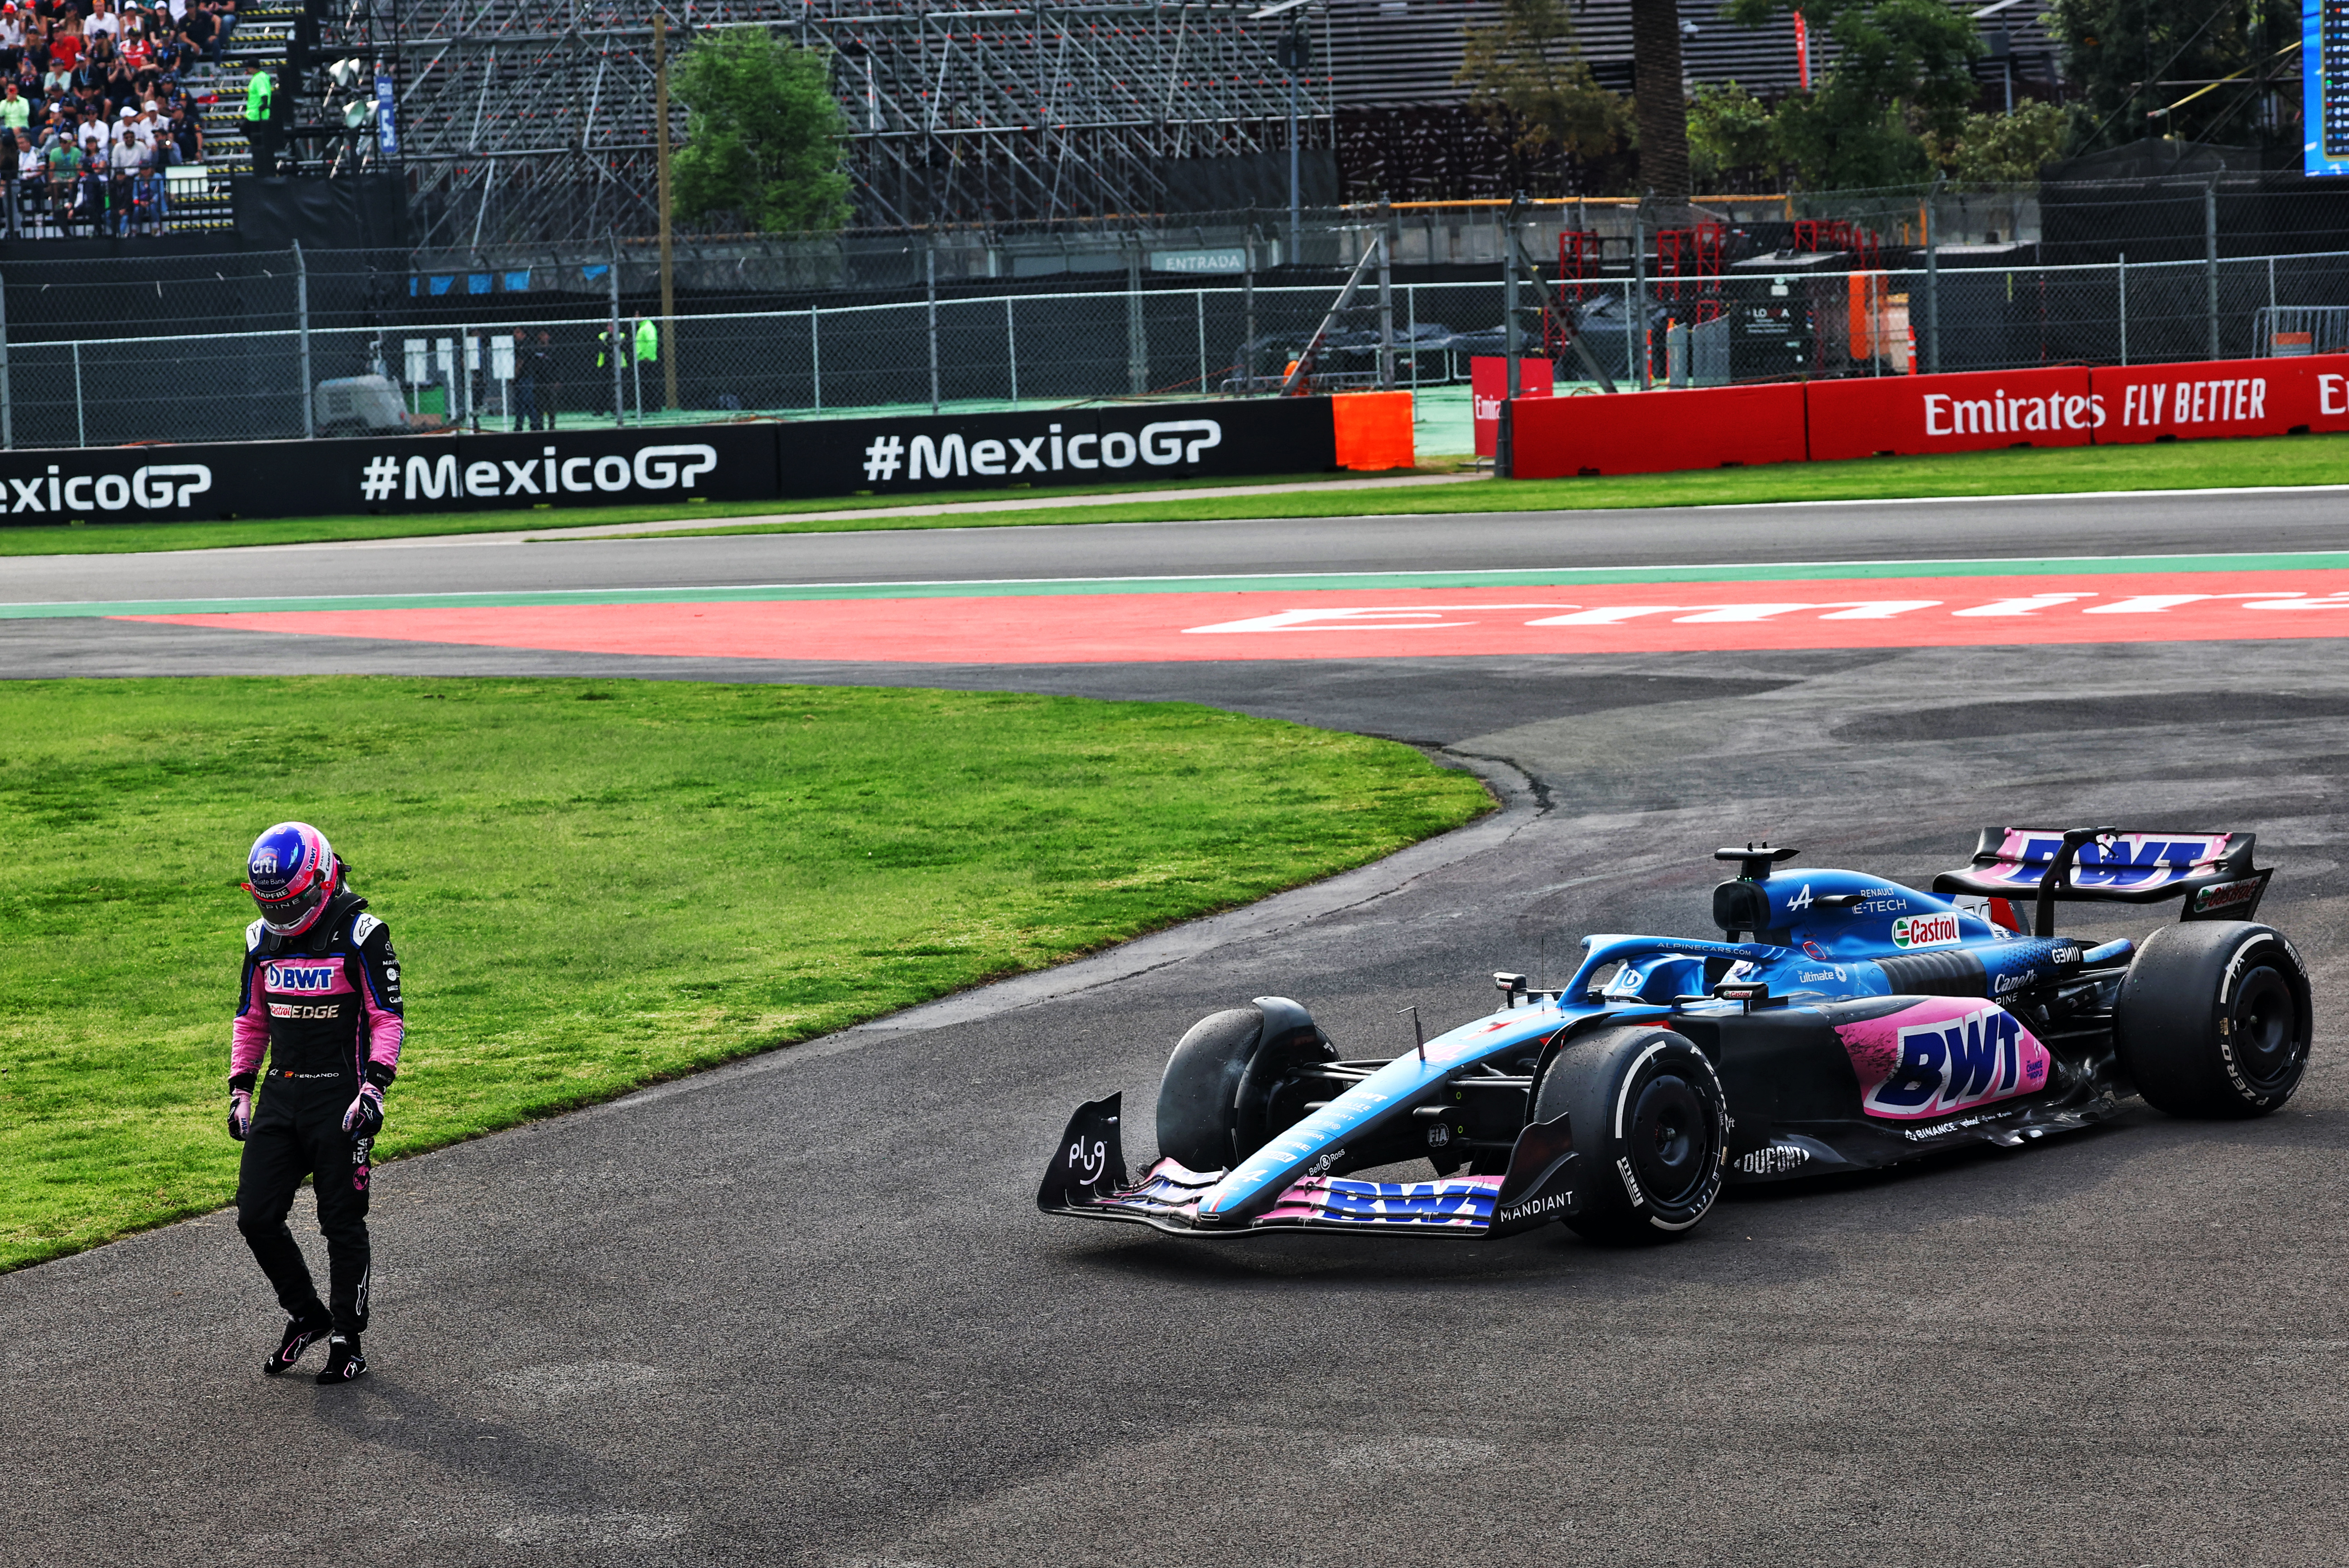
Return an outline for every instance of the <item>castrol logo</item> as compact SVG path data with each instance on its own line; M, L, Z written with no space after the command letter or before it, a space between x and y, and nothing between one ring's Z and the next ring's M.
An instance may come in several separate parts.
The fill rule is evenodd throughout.
M1960 940L1959 920L1954 914L1930 914L1901 917L1893 920L1890 930L1890 940L1895 947L1905 950L1951 944Z

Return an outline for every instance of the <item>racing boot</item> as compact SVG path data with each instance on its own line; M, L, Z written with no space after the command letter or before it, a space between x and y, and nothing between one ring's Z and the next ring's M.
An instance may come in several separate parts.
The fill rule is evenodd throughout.
M295 1366L312 1345L327 1335L331 1328L332 1318L322 1307L311 1314L289 1321L277 1351L264 1364L264 1374L273 1376L281 1375Z
M329 1341L329 1361L327 1366L316 1375L315 1381L322 1386L355 1380L365 1373L367 1366L357 1335L335 1333Z

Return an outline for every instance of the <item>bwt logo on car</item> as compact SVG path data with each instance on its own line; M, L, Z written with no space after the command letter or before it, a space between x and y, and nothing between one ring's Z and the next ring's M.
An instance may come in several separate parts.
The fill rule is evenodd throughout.
M126 510L135 504L144 511L162 511L190 505L194 496L211 490L213 476L207 464L187 463L141 466L127 477L118 474L63 476L59 464L48 465L47 476L6 480L14 494L9 513L65 513Z
M1901 1117L1938 1115L1971 1105L2037 1089L2046 1069L2035 1044L2013 1017L1993 1005L1931 1024L1903 1027L1899 1033L1899 1062L1888 1077L1864 1102L1868 1111ZM2024 1062L2026 1042L2031 1045L2029 1063Z
M960 433L914 436L910 447L900 434L876 435L864 452L866 480L877 483L896 480L902 465L905 481L965 476L1010 477L1020 473L1129 468L1138 461L1156 467L1199 462L1202 452L1221 444L1221 425L1215 420L1199 419L1150 423L1138 431L1084 432L1063 436L1061 424L1054 423L1030 440L1015 437L967 441Z
M455 453L407 456L382 455L367 460L362 472L361 494L368 502L388 501L398 490L404 500L606 493L643 490L690 489L695 480L717 468L718 453L711 445L698 443L642 447L630 457L616 455L558 457L558 448L549 444L538 459L473 461L460 470Z

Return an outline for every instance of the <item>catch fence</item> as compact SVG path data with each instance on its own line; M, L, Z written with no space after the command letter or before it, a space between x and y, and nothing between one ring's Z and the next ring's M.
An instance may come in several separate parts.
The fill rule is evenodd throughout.
M968 410L1273 389L1330 311L1334 286L1249 283L992 294L652 317L640 300L526 319L494 310L502 296L484 296L481 318L426 325L313 320L299 275L274 273L232 320L291 322L206 331L0 339L0 436L9 447L94 446L148 441L271 439L464 425L491 430L761 417L802 419L926 410ZM1809 270L1800 255L1744 262L1724 276L1546 283L1594 358L1619 387L2257 357L2349 348L2349 252L2050 266L1940 265L1871 271ZM1407 389L1464 384L1472 358L1504 352L1504 283L1495 280L1398 283L1392 289L1393 381ZM1359 309L1326 337L1309 370L1318 389L1356 389L1380 380L1381 333ZM1526 287L1519 326L1526 354L1555 358L1560 382L1589 379Z

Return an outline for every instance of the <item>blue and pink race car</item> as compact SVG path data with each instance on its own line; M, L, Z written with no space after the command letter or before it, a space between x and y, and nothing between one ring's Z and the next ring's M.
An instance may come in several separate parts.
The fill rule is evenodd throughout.
M1299 1003L1271 996L1201 1019L1176 1045L1159 1087L1156 1163L1131 1180L1122 1154L1118 1095L1080 1106L1054 1153L1037 1200L1050 1213L1137 1223L1209 1239L1296 1230L1453 1237L1499 1236L1559 1220L1595 1240L1655 1240L1687 1231L1704 1218L1724 1186L1879 1167L1975 1140L2012 1145L2111 1116L2132 1094L2175 1116L2247 1118L2289 1101L2304 1072L2313 1029L2309 977L2289 940L2254 919L2272 870L2254 868L2251 835L2102 829L1985 829L1970 865L1937 877L1929 893L1856 871L1783 867L1792 849L1750 846L1716 852L1740 872L1712 895L1719 940L1595 934L1573 976L1553 991L1500 972L1506 1006L1391 1059L1345 1059ZM2063 902L2159 903L2176 899L2182 917L2144 939L2085 943L2055 932ZM1432 1180L1356 1178L1421 1158L1433 1163Z

